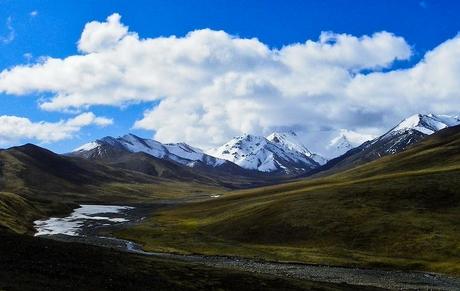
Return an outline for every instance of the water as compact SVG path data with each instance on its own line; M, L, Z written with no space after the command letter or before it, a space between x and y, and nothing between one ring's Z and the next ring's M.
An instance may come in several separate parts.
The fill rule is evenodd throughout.
M52 217L45 220L38 220L33 223L37 232L36 232L35 236L67 235L70 236L82 236L85 228L96 228L100 226L108 226L125 223L131 221L128 217L129 210L135 209L129 206L105 205L86 205L84 204L77 208L67 217Z

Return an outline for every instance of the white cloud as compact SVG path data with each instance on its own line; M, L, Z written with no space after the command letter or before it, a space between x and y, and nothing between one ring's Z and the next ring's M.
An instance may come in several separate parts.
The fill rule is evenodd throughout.
M16 33L14 28L12 24L12 18L11 16L7 18L6 23L7 34L3 36L0 36L0 43L4 44L8 44L12 42L15 38L16 37Z
M38 11L36 10L34 10L30 12L29 15L30 17L34 17L38 16Z
M426 113L433 111L440 113L457 113L460 106L460 68L460 35L443 43L433 50L427 53L421 61L412 68L401 70L397 70L386 73L377 72L366 75L358 75L348 85L346 92L352 102L361 102L362 107L371 108L376 108L384 112L391 112L395 115L406 117L408 111Z
M42 109L51 111L82 110L95 105L122 106L140 102L160 101L159 105L144 113L134 126L155 131L155 138L166 142L183 141L202 147L218 145L233 136L245 132L265 134L276 128L294 128L307 133L305 140L316 132L336 132L342 128L373 134L384 130L403 118L416 112L449 113L459 105L457 96L460 73L460 38L456 37L428 53L422 62L407 70L390 70L395 60L408 60L412 54L411 48L404 39L388 32L377 32L372 35L358 37L346 34L322 33L318 40L288 45L280 49L273 49L258 40L236 37L223 32L206 29L193 31L182 37L173 36L142 39L120 22L120 15L114 14L104 22L93 21L85 25L78 47L81 53L63 59L48 58L32 65L17 66L0 73L0 92L18 95L41 92L55 94L40 103ZM309 144L319 140L310 138Z
M107 18L107 22L102 23L100 22L94 21L86 24L80 40L78 43L78 47L81 52L87 53L91 53L106 50L113 48L118 44L120 40L128 34L128 28L120 23L121 16L115 13Z
M85 112L73 118L56 122L33 122L27 118L23 117L4 115L0 116L0 144L5 144L19 141L25 139L30 139L37 140L41 142L54 142L71 138L84 127L92 125L105 126L112 124L113 120L103 117L97 117L91 112Z

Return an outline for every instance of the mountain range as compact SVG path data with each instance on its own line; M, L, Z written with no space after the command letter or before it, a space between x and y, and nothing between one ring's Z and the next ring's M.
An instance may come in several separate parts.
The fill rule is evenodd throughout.
M404 151L411 146L416 144L428 136L440 130L460 124L460 118L452 116L428 114L415 114L405 119L381 136L369 141L365 142L361 145L348 151L343 155L331 160L325 165L315 170L318 172L330 171L337 172L346 169L378 159L384 156L391 155Z
M220 167L230 163L223 159L219 159L206 154L200 150L192 147L184 143L168 144L163 144L157 141L150 139L144 139L132 134L128 134L121 137L115 138L109 136L83 145L68 155L83 157L89 159L106 160L115 158L125 153L135 153L142 152L157 158L174 162L191 167L195 167L201 164L210 167Z
M129 153L144 153L159 159L168 161L192 168L232 171L241 173L249 171L288 175L307 173L325 163L326 159L309 151L297 138L294 132L272 133L267 138L248 134L236 137L221 147L204 152L201 150L184 143L175 143L163 144L155 140L141 138L132 134L128 134L117 138L109 136L83 145L67 155L87 159L112 162Z
M85 144L67 155L71 156L114 163L121 161L128 167L126 155L132 153L143 153L159 159L191 168L236 173L242 175L247 175L251 172L259 172L273 175L296 176L328 170L336 171L366 162L372 161L386 155L398 153L415 144L427 136L444 128L460 124L460 118L451 116L428 114L416 114L405 119L383 135L354 147L345 134L340 135L331 141L328 147L333 147L333 151L339 156L330 160L318 154L311 152L300 140L294 131L274 132L266 137L249 134L245 134L233 138L222 146L204 151L184 143L172 143L164 144L154 140L141 138L133 134L129 134L116 138L110 136ZM132 165L128 168L133 169Z

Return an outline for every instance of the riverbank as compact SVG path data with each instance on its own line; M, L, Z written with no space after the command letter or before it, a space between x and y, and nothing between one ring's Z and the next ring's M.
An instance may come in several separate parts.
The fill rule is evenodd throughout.
M342 284L332 284L312 282L302 280L254 274L241 271L213 268L201 265L132 254L115 250L83 244L70 242L64 243L59 241L0 231L0 290L16 291L57 290L153 290L255 290L329 290L333 291L344 290L377 290L372 288L359 288Z
M147 252L143 251L141 246L129 241L107 236L110 232L135 225L143 221L144 217L157 209L169 206L162 204L141 207L128 210L123 214L130 218L121 223L106 225L85 224L78 236L71 236L63 234L53 235L47 237L55 240L69 242L78 242L115 249L134 254L187 263L197 264L212 268L246 272L264 275L270 275L282 278L290 278L317 282L353 285L357 286L408 290L419 289L442 290L460 290L460 279L434 273L414 272L395 270L386 270L330 266L275 262L236 257L221 256L188 255L168 253Z

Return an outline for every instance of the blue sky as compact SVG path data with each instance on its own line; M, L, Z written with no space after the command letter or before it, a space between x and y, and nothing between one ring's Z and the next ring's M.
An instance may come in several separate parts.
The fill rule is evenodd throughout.
M458 1L314 1L179 1L57 1L14 1L0 0L0 71L17 66L39 62L42 56L62 58L83 53L76 47L86 23L96 20L101 22L114 13L120 14L124 25L129 26L129 31L137 33L140 38L154 38L173 35L182 37L191 31L208 28L214 31L223 30L228 34L243 39L254 37L271 49L280 49L284 46L296 43L303 43L308 39L317 40L322 31L329 31L339 34L345 33L354 36L371 35L377 32L386 31L403 38L412 50L411 56L382 67L378 71L388 71L413 67L422 59L425 53L457 35L460 27L460 19L457 14L460 9ZM133 124L142 118L144 112L155 107L161 100L143 100L127 103L119 106L93 105L81 111L91 111L97 116L113 119L113 124L102 127L93 124L82 128L63 140L48 141L27 137L2 142L4 146L27 142L38 143L58 152L66 152L87 141L107 135L119 136L130 131L150 138L156 130L153 126L143 126L133 129ZM9 94L3 91L0 95L0 115L25 117L34 122L56 122L73 118L77 113L66 110L47 111L40 108L38 104L44 98L48 98L57 92L28 92L24 94ZM159 139L176 141L182 137L193 144L193 139L184 135L161 134ZM357 129L356 123L341 120L335 127ZM299 126L296 122L287 121L283 119L279 127ZM270 126L252 126L257 133L265 133ZM241 130L232 128L229 136L246 128L241 126ZM378 119L387 122L380 111ZM378 126L373 126L375 133ZM367 127L367 132L374 132Z

